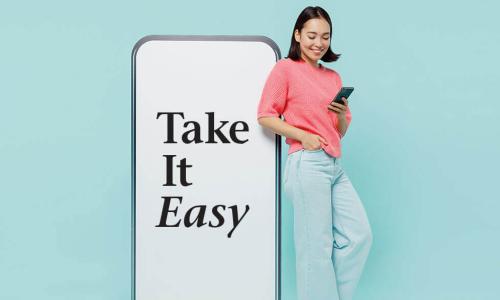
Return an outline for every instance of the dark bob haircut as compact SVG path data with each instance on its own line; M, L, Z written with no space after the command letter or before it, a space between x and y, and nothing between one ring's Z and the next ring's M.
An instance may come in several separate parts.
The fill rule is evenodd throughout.
M316 18L322 18L326 20L329 24L330 28L330 44L327 51L320 59L325 62L330 62L335 61L339 58L340 54L335 54L331 49L332 24L331 20L327 12L322 8L318 6L313 7L309 6L302 11L298 17L293 30L292 34L291 43L288 55L286 58L289 58L295 61L301 59L300 43L296 42L294 36L296 28L300 32L308 20Z

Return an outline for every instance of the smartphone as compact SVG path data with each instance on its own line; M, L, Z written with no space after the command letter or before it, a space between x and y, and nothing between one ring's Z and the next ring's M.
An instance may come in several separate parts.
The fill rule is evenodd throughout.
M353 91L355 89L352 87L342 87L341 89L335 97L332 103L335 102L343 105L345 104L342 99L342 97L345 97L347 99Z
M131 271L132 297L126 300L168 299L173 300L212 299L221 300L274 300L281 293L280 280L282 267L280 249L286 249L280 240L281 226L280 207L285 201L279 193L281 178L280 166L286 162L281 152L281 142L256 129L250 136L252 142L238 145L238 153L246 157L253 156L254 160L230 160L234 148L226 142L218 142L226 133L219 123L224 124L226 116L247 122L251 129L258 126L254 117L255 95L261 92L261 82L276 63L281 54L278 46L266 36L208 35L150 35L139 39L131 52L132 100L130 114L132 147L130 181L133 187L128 192L131 210L128 245L132 258L128 263ZM210 147L216 149L211 153L189 142L183 124L196 124L194 138L205 141L211 135L214 123L221 132ZM233 180L242 169L249 170L248 179L258 187L251 198L245 188L248 184L247 180ZM197 162L196 171L186 176L182 169L178 175L175 166L184 160ZM219 93L226 88L226 84L242 87L244 91L237 106L231 93ZM209 54L212 60L196 61L190 58L194 52ZM184 86L203 86L203 93L186 93ZM179 72L195 67L198 77L179 76ZM232 182L223 189L216 189L213 185L222 182ZM214 71L214 62L235 60L239 63L218 64ZM209 135L201 134L200 126L209 126ZM181 177L188 178L192 185L181 186ZM197 251L201 239L207 243L203 251ZM252 289L246 289L246 278L251 278ZM212 101L198 101L201 94ZM235 139L230 130L226 139ZM227 74L241 74L228 78ZM207 84L206 77L214 79ZM174 114L181 114L185 121ZM197 289L193 286L210 287Z

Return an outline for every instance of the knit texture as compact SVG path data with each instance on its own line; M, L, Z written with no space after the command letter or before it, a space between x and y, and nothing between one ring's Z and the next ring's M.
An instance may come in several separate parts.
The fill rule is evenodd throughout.
M328 109L328 105L342 87L341 76L335 71L320 64L319 68L313 66L303 60L295 61L288 58L279 60L273 67L268 76L263 89L257 111L257 118L270 116L277 117L283 116L287 123L310 133L316 134L322 137L328 142L327 146L323 145L323 150L330 155L336 157L341 157L341 136L337 129L338 120L336 113ZM303 149L302 142L286 137L286 143L290 146L288 154ZM347 127L350 123L352 118L349 106L346 112Z

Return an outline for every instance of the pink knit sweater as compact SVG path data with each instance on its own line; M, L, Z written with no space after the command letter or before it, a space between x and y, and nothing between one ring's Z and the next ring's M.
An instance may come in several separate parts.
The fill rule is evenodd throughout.
M318 69L303 60L295 61L285 58L280 60L274 65L265 82L257 112L257 118L268 116L279 117L283 115L286 122L305 131L321 136L328 142L328 146L323 146L324 151L332 156L341 157L341 136L337 129L337 116L335 112L328 110L327 106L333 99L342 86L341 78L336 71L321 65ZM290 145L288 154L292 153L303 148L301 142L287 137L285 142ZM349 107L346 113L347 127L352 118Z

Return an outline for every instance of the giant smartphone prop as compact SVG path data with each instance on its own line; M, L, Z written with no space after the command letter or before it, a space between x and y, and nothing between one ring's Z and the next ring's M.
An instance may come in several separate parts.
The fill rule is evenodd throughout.
M280 299L279 287L280 251L280 137L262 129L256 121L257 106L267 75L280 56L279 48L272 40L261 36L147 36L136 43L132 55L132 215L133 237L132 254L133 300L263 300Z

